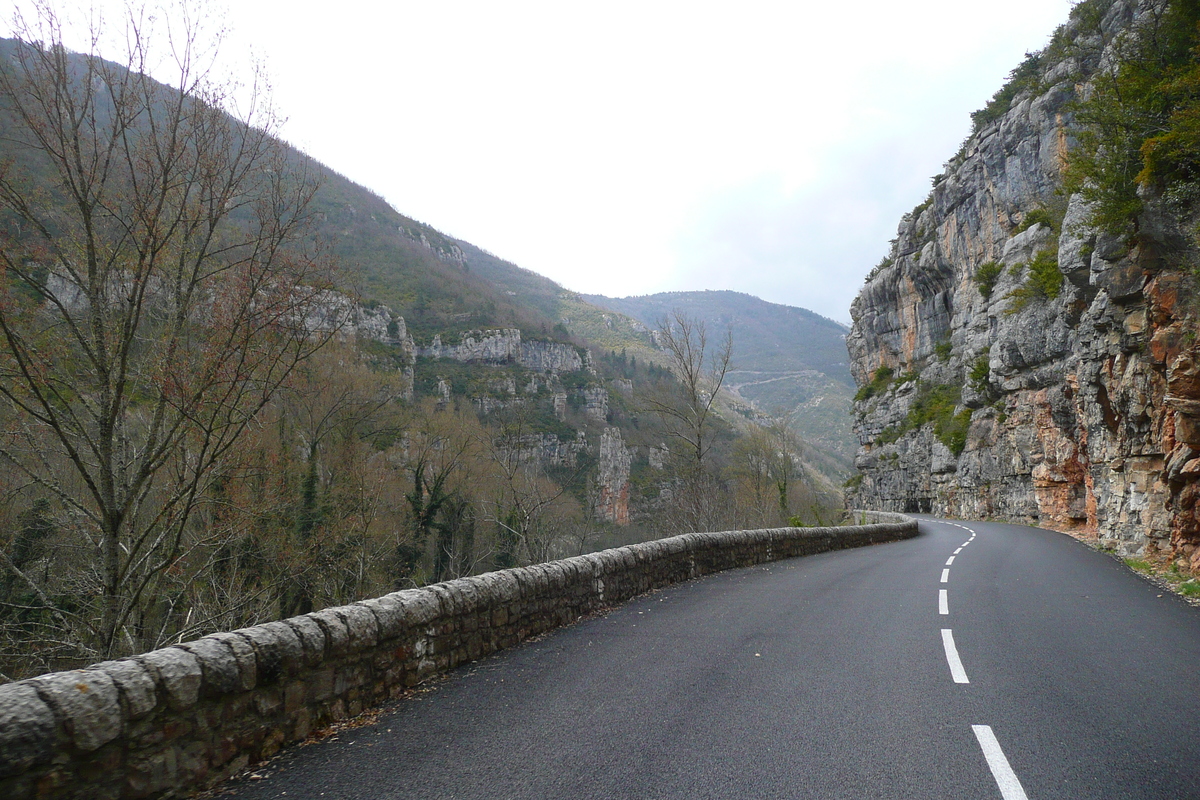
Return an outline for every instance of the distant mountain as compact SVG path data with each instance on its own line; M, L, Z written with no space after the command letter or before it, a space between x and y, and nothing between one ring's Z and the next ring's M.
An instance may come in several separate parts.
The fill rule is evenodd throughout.
M734 331L736 367L741 370L786 371L817 370L854 387L845 340L849 327L806 309L768 302L748 294L731 291L692 291L688 292L670 292L623 298L610 298L598 295L583 295L585 299L595 304L630 316L653 328L668 315L677 310L707 322L710 333L730 328Z
M848 470L857 445L851 429L850 410L854 389L845 342L849 327L805 309L768 302L747 294L730 291L705 291L697 292L672 292L636 297L612 298L596 295L582 296L589 302L633 318L653 329L676 310L706 322L711 337L731 329L734 343L733 368L727 381L730 389L765 412L784 419L805 440L822 446L838 459L840 469Z

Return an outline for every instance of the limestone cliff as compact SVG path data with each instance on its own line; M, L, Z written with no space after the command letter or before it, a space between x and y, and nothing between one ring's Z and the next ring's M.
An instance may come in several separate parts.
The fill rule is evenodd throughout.
M587 367L587 361L578 348L559 342L523 340L520 329L501 329L503 330L469 331L464 334L460 343L455 345L443 344L441 335L435 335L429 346L415 346L415 351L418 356L437 359L444 358L465 362L476 362L490 364L514 363L531 370L556 373L578 371Z
M855 405L859 476L850 485L850 501L858 507L1020 520L1094 536L1124 552L1165 551L1200 568L1200 508L1200 348L1196 346L1195 218L1145 191L1136 240L1108 235L1094 225L1082 195L1063 192L1066 157L1079 131L1072 104L1112 55L1113 44L1162 2L1117 1L1088 4L1100 12L1100 25L1085 34L1075 18L1060 30L1057 57L1040 59L1030 90L1016 92L1006 110L981 125L936 179L929 199L902 220L890 253L868 280L852 307L853 326L848 342L859 395Z

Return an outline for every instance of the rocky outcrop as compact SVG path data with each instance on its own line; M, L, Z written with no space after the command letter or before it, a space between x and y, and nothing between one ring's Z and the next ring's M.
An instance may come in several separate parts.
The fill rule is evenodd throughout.
M521 344L521 348L517 358L519 364L528 369L553 373L576 372L590 365L590 361L584 358L574 346L557 342L524 340Z
M598 469L598 496L596 502L596 513L602 519L622 526L629 524L630 475L632 464L632 452L625 445L619 428L609 427L602 432L599 450Z
M543 467L576 469L579 455L588 451L587 435L582 431L578 431L574 440L562 440L557 435L548 433L526 433L508 442L504 449L506 459L513 463L528 464L537 464Z
M585 368L585 360L577 348L565 343L523 339L519 329L502 329L500 330L470 331L464 334L458 344L443 344L441 336L437 334L428 346L415 346L416 355L431 358L445 358L463 362L494 364L517 364L527 369L555 374L578 371Z
M1115 239L1088 225L1089 211L1081 197L1060 195L1074 123L1070 104L1105 55L1104 44L1145 14L1151 3L1116 0L1103 16L1104 37L1078 38L1068 57L1043 65L1037 91L1018 94L1007 112L975 133L937 179L928 201L902 220L891 252L865 285L852 307L854 326L847 340L860 393L855 406L860 482L850 490L851 502L878 509L930 511L950 516L1023 520L1091 536L1126 553L1161 550L1200 568L1200 351L1196 344L1196 302L1192 276L1180 265L1196 255L1181 222L1160 199L1146 195L1138 242ZM1036 274L1045 276L1052 291L1037 291Z
M585 417L591 422L598 424L606 423L609 409L609 399L608 390L603 387L584 388L581 393L583 399Z

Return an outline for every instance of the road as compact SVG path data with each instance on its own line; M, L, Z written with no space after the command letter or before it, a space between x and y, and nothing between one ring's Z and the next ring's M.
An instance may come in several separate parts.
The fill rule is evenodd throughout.
M292 751L259 773L266 778L228 783L230 797L389 800L393 798L873 798L1042 800L1096 798L1200 798L1200 610L1138 577L1112 558L1054 532L995 523L923 520L918 539L725 572L639 598L614 611L460 669L430 691L400 703L371 724Z

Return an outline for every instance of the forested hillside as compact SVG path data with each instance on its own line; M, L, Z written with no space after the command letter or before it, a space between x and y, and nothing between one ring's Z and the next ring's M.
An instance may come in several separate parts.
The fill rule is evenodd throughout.
M155 43L135 37L118 62L57 46L53 20L24 37L41 45L0 42L0 485L0 673L10 678L91 662L410 586L687 530L754 527L831 519L833 499L824 483L809 480L789 432L718 414L717 373L686 363L633 319L602 311L547 281L396 213L382 199L277 140L271 117L230 115L230 87L184 69L170 88L147 77ZM185 55L195 43L185 36L173 42Z
M736 344L734 362L729 378L729 389L767 413L783 419L797 435L821 449L812 453L831 475L848 475L856 445L850 425L849 408L854 391L845 340L849 328L808 310L767 302L747 294L728 291L672 292L637 297L615 298L592 296L585 298L597 305L627 315L653 328L676 309L707 322L711 329L732 331Z

